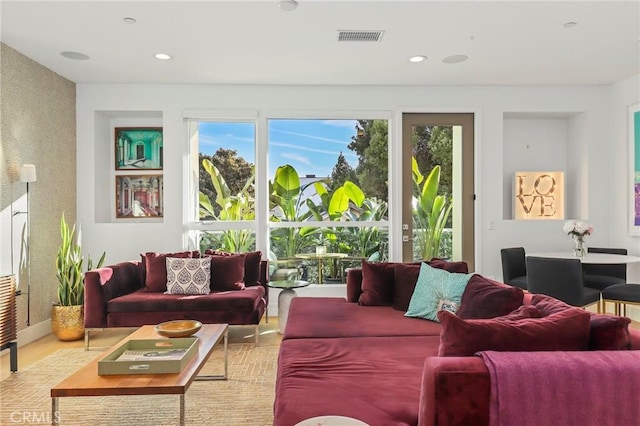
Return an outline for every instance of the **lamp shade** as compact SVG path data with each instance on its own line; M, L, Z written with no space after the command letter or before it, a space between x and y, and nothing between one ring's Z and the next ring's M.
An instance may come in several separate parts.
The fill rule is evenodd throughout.
M33 164L24 164L20 167L19 174L19 180L22 182L34 182L37 180L36 171L36 166Z

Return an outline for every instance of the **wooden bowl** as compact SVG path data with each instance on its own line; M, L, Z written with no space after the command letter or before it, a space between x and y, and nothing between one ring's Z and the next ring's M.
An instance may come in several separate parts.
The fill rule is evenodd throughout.
M200 330L202 323L195 320L174 320L172 321L164 322L155 326L155 331L160 335L166 337L188 337Z

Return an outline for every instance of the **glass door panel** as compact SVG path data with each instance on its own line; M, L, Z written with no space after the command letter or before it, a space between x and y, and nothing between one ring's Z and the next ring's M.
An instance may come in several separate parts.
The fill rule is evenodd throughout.
M472 271L474 267L474 240L473 217L474 213L473 174L473 114L418 114L408 113L403 115L403 261L428 260L434 257L456 260L465 260Z

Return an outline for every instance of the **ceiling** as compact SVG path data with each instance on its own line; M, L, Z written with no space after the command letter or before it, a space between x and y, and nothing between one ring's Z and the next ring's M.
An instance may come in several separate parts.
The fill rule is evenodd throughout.
M640 73L640 1L433 1L299 0L295 11L283 11L276 0L248 1L13 1L3 0L0 4L2 42L70 80L79 83L151 83L357 85L595 85L614 83ZM383 30L384 34L380 42L337 42L337 30ZM89 56L89 60L72 60L59 55L64 51L80 52ZM467 61L453 64L442 63L442 59L453 55L467 55ZM153 57L158 52L172 54L172 60L160 61ZM407 59L414 55L425 55L427 60L411 64ZM126 17L135 18L136 24L124 23ZM576 22L575 26L564 28L567 22Z

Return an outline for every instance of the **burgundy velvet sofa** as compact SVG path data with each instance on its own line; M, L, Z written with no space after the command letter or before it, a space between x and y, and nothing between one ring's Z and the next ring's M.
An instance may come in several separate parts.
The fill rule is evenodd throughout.
M363 273L361 269L351 269L347 274L347 298L321 298L299 297L292 300L279 354L274 406L274 426L292 426L305 419L329 415L352 417L373 426L381 425L460 426L489 425L490 399L490 375L482 359L476 356L439 356L443 324L423 319L404 317L408 297L397 289L409 277L400 273L381 275L376 278L388 281L392 299L383 306L362 306ZM511 287L474 274L472 281L479 283L486 295L495 289L509 294ZM624 326L624 349L640 348L640 333ZM545 295L540 300L548 302L562 315L565 309L576 309ZM467 303L467 313L474 292L470 281L462 297L459 313ZM521 293L517 311L528 309L534 295ZM488 305L513 304L514 300L501 299L496 291L489 300ZM587 323L588 348L596 341L592 325ZM629 320L605 315L607 321ZM585 315L592 320L596 316L580 311L581 318Z
M228 288L222 288L212 285L210 293L194 295L166 294L166 269L163 273L165 257L150 253L142 256L142 260L124 262L86 272L84 279L84 307L85 349L89 347L90 332L116 327L136 327L180 319L191 319L206 323L227 323L231 325L255 325L255 343L259 338L258 325L266 311L268 303L268 262L261 259L261 252L254 252L246 262L235 261L242 283L238 282ZM229 275L231 255L226 254L216 269L219 275ZM180 252L197 258L199 252ZM211 278L213 282L214 268L212 263ZM229 279L236 281L233 277L224 277Z

